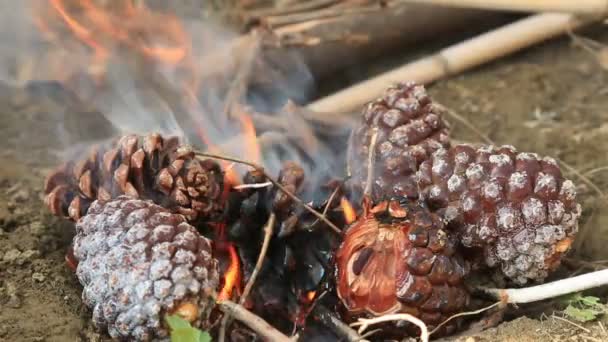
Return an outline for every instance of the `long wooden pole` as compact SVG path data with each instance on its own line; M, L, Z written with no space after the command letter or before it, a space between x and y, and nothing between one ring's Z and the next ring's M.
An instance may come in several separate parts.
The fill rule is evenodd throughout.
M439 5L450 7L472 8L492 10L522 11L527 12L557 12L577 14L588 14L595 15L599 13L604 13L608 11L608 0L400 0L400 2L407 3L415 3Z
M407 64L347 88L309 104L308 108L314 111L328 113L340 114L355 110L377 97L389 86L396 83L406 81L413 81L424 84L452 75L456 74L520 50L564 33L568 30L576 28L600 18L592 17L581 18L568 14L549 13L534 15L449 47L435 54Z

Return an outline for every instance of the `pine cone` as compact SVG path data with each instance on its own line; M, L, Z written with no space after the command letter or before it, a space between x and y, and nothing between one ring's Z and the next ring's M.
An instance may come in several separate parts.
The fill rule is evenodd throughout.
M358 125L354 128L349 142L348 163L354 185L364 188L367 179L369 151L372 137L377 128L377 136L375 147L375 156L372 162L374 166L374 174L372 191L374 199L379 200L388 195L405 196L415 199L418 194L414 177L419 165L438 149L449 146L448 129L442 118L444 110L432 102L423 86L412 83L402 83L387 89L382 97L368 104Z
M371 209L365 202L363 215L350 226L337 253L337 293L350 314L367 314L377 316L390 313L405 312L415 315L431 326L439 324L454 313L461 312L468 304L468 294L463 285L463 279L468 273L469 267L458 252L455 236L445 229L440 218L418 203L407 200L391 200L381 202ZM455 325L447 326L448 331L454 330Z
M164 138L157 134L151 134L143 138L133 135L123 136L109 146L91 148L89 157L76 162L70 162L63 165L47 177L45 184L46 197L45 202L53 214L68 217L75 221L86 214L88 208L94 200L106 201L124 194L134 198L149 199L187 217L190 221L210 218L221 212L223 206L220 202L223 186L223 175L218 164L211 160L197 160L190 146L179 144L179 139L175 137Z
M576 203L575 187L570 180L564 179L555 160L530 153L519 153L511 146L494 147L486 146L476 149L467 145L459 145L447 150L439 150L420 166L418 176L421 195L431 207L444 217L449 226L457 232L464 247L482 249L485 265L499 269L505 276L519 284L524 284L529 280L540 281L559 265L561 257L570 247L578 228L577 222L581 212L580 205Z
M210 241L200 235L195 228L188 224L182 215L175 214L151 202L121 196L104 203L94 201L88 212L76 225L76 234L74 242L74 255L78 259L77 276L84 288L82 296L85 304L93 310L93 323L100 328L106 328L113 338L124 340L147 340L167 336L168 332L164 322L165 314L189 308L193 317L189 318L195 327L202 325L213 305L210 294L216 290L219 280L217 261L212 256Z

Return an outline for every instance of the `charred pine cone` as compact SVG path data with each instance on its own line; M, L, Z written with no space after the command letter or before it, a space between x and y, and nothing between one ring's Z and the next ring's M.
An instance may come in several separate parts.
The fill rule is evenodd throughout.
M332 280L331 258L338 243L338 237L320 220L294 201L281 190L276 187L243 188L235 194L242 198L241 203L229 205L240 210L226 216L235 222L228 222L229 237L238 247L245 283L251 275L260 252L260 247L264 238L264 227L271 213L276 215L274 234L256 282L249 297L252 311L265 319L278 329L288 333L292 331L294 324L299 327L303 325L308 311L314 300L314 293L322 293L326 288L326 283ZM316 210L320 212L324 211L332 194L341 183L329 181L313 191L304 191L313 187L306 181L304 169L296 162L285 162L282 166L276 181L290 192L298 196ZM329 205L327 218L338 225L343 216L338 207L341 194L339 190ZM243 184L263 183L267 180L255 170L244 176Z
M530 280L541 281L559 265L561 258L573 242L578 226L577 222L581 212L580 205L576 203L575 187L571 181L564 178L555 160L547 157L542 158L532 153L520 153L510 146L495 147L485 146L476 149L467 145L459 145L447 150L439 150L419 167L418 180L422 196L429 206L443 216L451 228L457 232L463 246L481 250L485 266L496 268L509 279L519 284L524 284Z
M448 129L442 118L444 110L432 102L423 86L412 83L402 83L387 89L381 98L368 104L364 110L361 120L353 130L349 143L348 162L353 184L364 188L367 179L369 151L373 134L377 133L372 164L374 174L372 190L375 199L381 199L387 195L404 196L416 198L418 194L414 177L419 165L438 149L449 146Z
M177 137L164 138L158 134L151 134L143 138L133 135L125 135L108 146L92 148L88 157L76 162L67 162L46 178L45 184L46 204L55 215L68 217L75 221L86 214L87 210L93 201L98 200L104 202L124 194L134 198L148 199L186 217L191 221L213 217L223 209L220 200L223 188L223 174L218 164L211 160L198 160L189 146L181 145Z
M406 200L383 201L371 208L367 203L363 203L364 211L360 218L350 226L336 255L337 261L337 294L342 301L349 315L369 315L378 316L391 313L406 312L418 317L431 327L440 323L453 314L460 312L468 305L469 296L463 285L463 278L469 273L469 266L457 249L458 244L456 238L444 226L440 218L419 203ZM456 327L455 322L446 326L447 332L453 331Z
M93 321L98 328L106 328L112 337L121 340L147 340L168 337L163 315L188 308L192 317L186 317L196 326L203 325L213 305L211 297L219 282L217 261L212 257L210 241L200 235L195 228L188 224L182 215L175 214L151 202L121 196L103 204L99 201L93 202L87 215L76 224L77 234L74 241L74 255L78 259L77 276L84 288L82 296L84 302L93 312Z

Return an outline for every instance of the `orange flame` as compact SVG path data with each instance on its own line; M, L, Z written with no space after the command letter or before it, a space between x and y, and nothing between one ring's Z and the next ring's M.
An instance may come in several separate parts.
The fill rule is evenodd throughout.
M229 253L230 257L230 263L228 268L224 274L224 284L218 296L218 301L227 300L231 299L233 291L238 285L240 281L241 276L240 271L240 261L235 246L232 244L228 244L227 249Z
M344 197L342 197L340 201L341 208L342 208L345 220L347 224L350 224L356 220L356 212L351 203Z
M308 302L312 302L315 298L316 294L316 291L308 291L306 295L306 300L307 298Z

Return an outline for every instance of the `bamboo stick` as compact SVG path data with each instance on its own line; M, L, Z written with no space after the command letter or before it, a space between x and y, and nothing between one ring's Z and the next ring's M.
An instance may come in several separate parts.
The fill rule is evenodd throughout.
M361 107L366 103L376 98L389 86L396 83L406 81L413 81L423 84L435 81L441 78L453 75L515 52L566 32L598 19L599 17L580 18L569 14L548 13L531 16L449 47L435 54L407 64L347 88L309 104L308 108L314 111L336 114L345 113Z
M595 15L599 13L604 13L608 11L608 0L540 0L401 0L401 2L408 3L418 3L440 5L450 7L472 8L492 10L522 11L529 12L557 12L577 14L588 14Z

